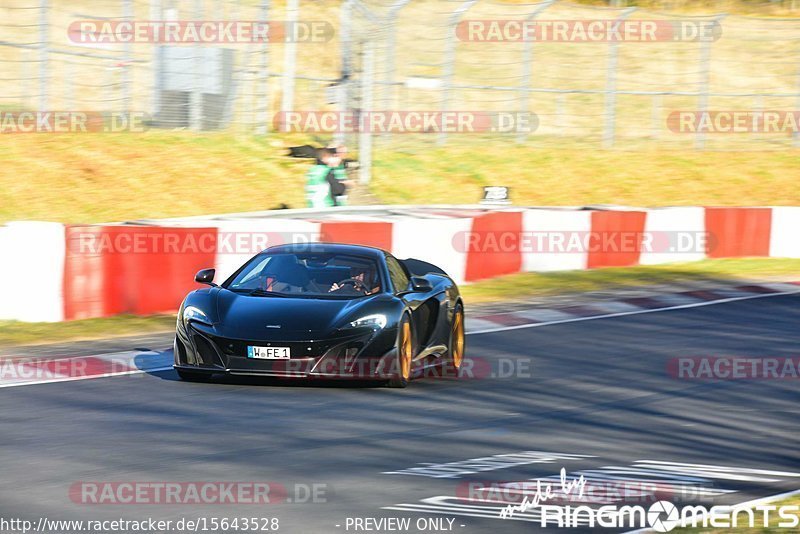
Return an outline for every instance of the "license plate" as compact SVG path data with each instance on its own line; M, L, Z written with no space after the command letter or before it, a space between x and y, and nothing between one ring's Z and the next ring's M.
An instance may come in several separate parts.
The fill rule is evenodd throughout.
M259 359L290 359L290 347L268 347L248 346L248 358Z

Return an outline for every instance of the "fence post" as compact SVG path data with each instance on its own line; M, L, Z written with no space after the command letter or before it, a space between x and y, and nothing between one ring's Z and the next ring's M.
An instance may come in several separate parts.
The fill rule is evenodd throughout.
M39 111L46 111L48 108L48 73L49 69L48 60L49 48L48 0L40 0L39 43L39 49L40 53L39 58L40 67L39 78Z
M523 52L522 65L523 69L522 74L519 92L519 107L518 112L528 113L530 106L530 90L532 71L533 49L533 39L526 39L523 44ZM526 21L533 21L541 12L549 7L556 0L548 0L534 10L526 17ZM521 143L527 138L528 132L518 131L517 142Z
M441 110L442 114L446 113L449 109L450 92L454 76L455 68L456 27L461 18L478 0L465 0L453 13L449 19L445 47L443 79ZM438 144L441 145L445 143L447 138L447 133L443 131L439 133Z
M107 62L104 70L105 80L103 87L104 94L103 103L99 105L104 111L113 112L114 110L112 106L114 106L116 93L118 84L115 81L115 69L120 68L115 65L115 60L107 60Z
M341 72L335 94L337 111L342 117L348 112L348 108L350 84L350 79L352 72L351 62L352 44L351 38L352 30L352 13L354 9L353 0L344 0L340 9L340 28L339 33ZM341 129L337 129L333 137L333 141L336 146L344 145L346 141L346 135Z
M710 55L712 39L702 40L700 51L700 72L702 76L698 90L698 111L701 117L707 112L709 95L710 79ZM695 140L695 149L700 150L704 148L705 144L705 133L699 127L697 133ZM727 15L723 14L717 16L714 20L715 24L719 22Z
M373 111L374 58L374 54L373 43L368 39L364 45L364 51L361 94L362 109L358 119L363 123L359 125L359 182L362 184L368 184L371 178L372 158L372 133L369 128L365 123L369 124L369 113Z
M284 44L284 74L282 85L283 89L281 110L284 114L292 110L294 106L294 92L295 86L297 34L297 24L299 5L299 0L287 0L286 14L287 12L286 23L291 30L286 33L288 39Z
M66 60L64 64L65 71L64 80L65 87L64 90L64 98L67 110L75 110L75 104L73 80L75 75L75 69L72 61Z
M661 120L662 112L662 94L657 94L652 96L651 107L651 134L655 139L659 139L661 135L661 128L663 124Z
M152 43L152 70L153 82L152 105L151 113L154 118L160 109L161 86L161 49L159 43ZM163 16L162 11L161 0L150 0L150 19L153 21L161 21Z
M190 129L194 131L200 131L202 128L202 72L204 69L204 64L202 56L202 47L197 44L192 45L193 54L192 58L193 70L193 86L190 94L189 111L189 119ZM203 14L203 0L194 0L194 20L202 20Z
M384 31L386 32L385 53L385 60L386 64L384 74L383 109L386 110L392 106L392 97L394 81L395 61L396 33L397 29L396 20L398 14L411 0L396 0L389 9L385 20ZM387 136L392 135L387 132Z
M604 148L609 148L613 147L615 139L616 87L616 83L618 52L619 42L612 38L609 43L609 56L607 72L607 79L605 95L605 109L603 143ZM636 8L628 8L615 21L611 33L616 32L621 22L634 12Z
M798 64L797 85L797 94L796 101L795 110L800 110L800 63ZM800 132L797 130L795 130L792 135L793 139L793 147L800 147Z
M556 124L558 132L557 131L556 135L564 135L563 131L566 129L566 93L559 93L556 97Z
M261 49L261 59L256 86L257 101L256 106L256 124L255 133L258 135L265 135L268 129L267 126L269 110L269 52L270 42L260 43ZM259 15L261 24L268 24L268 16L270 4L270 0L261 0ZM257 90L260 85L261 91Z
M123 106L123 110L127 115L131 110L132 84L131 70L133 66L132 49L131 38L124 45L124 53L122 76ZM123 0L123 18L126 22L133 23L134 14L132 0Z
M351 55L352 44L351 39L352 27L352 20L351 16L353 9L353 0L345 0L342 4L340 11L340 36L341 70L343 79L349 78L351 71Z

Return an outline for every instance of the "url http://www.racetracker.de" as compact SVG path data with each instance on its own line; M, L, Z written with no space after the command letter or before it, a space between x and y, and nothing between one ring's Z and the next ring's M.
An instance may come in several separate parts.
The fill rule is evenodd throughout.
M0 517L0 532L26 534L30 532L38 532L52 534L82 532L97 534L111 534L127 532L153 533L172 532L192 532L215 533L243 531L241 532L275 532L280 530L280 519L275 517L197 517L166 520L150 518L138 520L125 519L101 520L60 520L41 517L36 520Z

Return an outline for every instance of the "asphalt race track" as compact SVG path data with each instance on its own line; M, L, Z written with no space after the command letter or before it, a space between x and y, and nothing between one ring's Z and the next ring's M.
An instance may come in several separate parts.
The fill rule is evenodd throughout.
M557 476L563 466L568 476L601 481L656 480L663 499L674 500L670 489L691 487L691 502L738 503L800 489L800 392L798 379L724 380L678 380L668 372L670 358L703 356L797 357L800 338L800 296L778 296L709 306L475 335L467 337L467 356L476 360L474 377L459 380L424 378L404 391L356 384L227 379L208 384L179 382L173 370L116 377L0 389L0 516L30 519L179 519L251 517L278 518L282 533L391 531L387 528L355 529L354 518L411 518L409 532L417 532L417 519L438 520L426 524L426 532L527 532L540 529L534 515L500 519L498 502L474 497L469 487ZM75 484L86 482L266 482L287 492L273 504L86 504L74 491ZM466 460L535 451L518 457L516 463Z

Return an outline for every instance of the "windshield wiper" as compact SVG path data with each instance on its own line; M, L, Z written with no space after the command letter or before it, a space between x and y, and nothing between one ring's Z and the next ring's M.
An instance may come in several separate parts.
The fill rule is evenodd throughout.
M248 295L253 296L260 296L281 297L285 297L289 296L282 293L257 288L249 292Z

